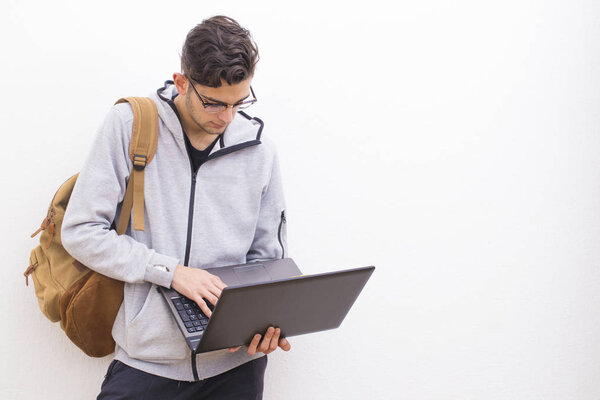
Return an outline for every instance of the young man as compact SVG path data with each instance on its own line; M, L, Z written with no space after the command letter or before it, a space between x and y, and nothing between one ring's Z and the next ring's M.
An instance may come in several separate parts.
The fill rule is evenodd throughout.
M249 33L231 18L220 16L205 20L188 34L182 52L182 73L178 73L152 96L159 112L159 138L155 158L145 167L145 231L134 230L131 222L125 235L119 236L110 227L118 216L132 166L128 153L134 115L129 105L120 103L112 108L99 132L72 194L62 227L62 240L65 248L82 263L103 274L125 282L124 299L112 329L116 344L115 359L110 365L98 399L260 399L262 395L266 355L279 347L288 352L290 345L272 326L262 335L256 335L248 347L211 352L193 356L156 286L171 287L195 301L208 316L212 313L203 300L215 304L225 285L219 278L201 269L283 257L286 251L285 208L277 156L273 144L264 138L262 121L239 111L257 101L251 83L259 53Z

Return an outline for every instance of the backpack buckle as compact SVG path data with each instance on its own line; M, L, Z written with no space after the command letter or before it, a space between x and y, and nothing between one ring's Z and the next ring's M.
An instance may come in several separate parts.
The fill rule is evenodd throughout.
M140 171L144 170L144 169L147 164L147 156L143 155L135 154L133 157L133 166L136 170Z

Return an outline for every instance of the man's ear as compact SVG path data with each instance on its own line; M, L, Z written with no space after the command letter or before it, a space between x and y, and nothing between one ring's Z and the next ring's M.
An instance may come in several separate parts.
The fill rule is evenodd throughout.
M188 85L187 79L180 73L174 73L173 76L173 80L175 84L178 93L181 95L185 96L186 94L187 89Z

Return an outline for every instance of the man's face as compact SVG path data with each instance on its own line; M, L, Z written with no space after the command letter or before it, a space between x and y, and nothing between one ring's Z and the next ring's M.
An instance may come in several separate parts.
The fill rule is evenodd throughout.
M234 105L242 101L253 98L250 93L251 77L241 82L230 86L226 81L222 80L222 84L219 88L214 88L187 81L185 97L187 111L196 128L210 135L218 135L224 132L227 127L232 121L236 113L236 108L228 107L217 113L209 113L202 104L202 100L207 105L221 104Z

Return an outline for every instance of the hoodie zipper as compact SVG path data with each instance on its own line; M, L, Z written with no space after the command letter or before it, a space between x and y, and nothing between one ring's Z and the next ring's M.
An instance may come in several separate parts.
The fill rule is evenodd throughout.
M191 252L191 243L192 239L194 210L196 185L197 181L197 175L199 170L204 164L210 160L230 153L231 152L222 152L217 154L209 155L201 165L194 172L194 169L192 161L188 153L188 159L190 163L191 173L191 188L188 217L188 222L186 242L186 248L184 262L184 266L188 266ZM196 352L192 350L191 359L191 363L193 378L196 382L200 380L198 374L196 360ZM252 144L258 144L257 142ZM244 148L241 147L237 149Z
M280 221L278 229L278 240L282 250L282 259L285 258L285 251L282 239L282 232L283 224L287 222L286 221L285 210L282 210L281 215Z
M187 266L189 262L191 246L192 227L193 221L193 216L195 196L195 190L197 178L197 173L199 169L193 172L193 166L192 168L190 201L189 203L188 222L186 244L186 250L185 254L184 265Z
M191 252L191 244L193 221L193 213L195 197L195 190L197 179L197 174L199 169L203 164L198 167L198 170L194 171L193 164L186 147L186 151L190 165L192 182L191 183L188 217L188 222L184 263L185 266L188 266ZM257 133L256 139L224 148L223 135L220 140L221 149L208 156L204 163L212 159L249 147L260 144L260 139L264 125L263 121L255 117L251 117L240 110L238 113L248 120L254 120L261 125ZM173 101L173 98L169 99L162 95L162 89L166 88L168 84L173 84L173 81L166 81L164 87L156 91L159 98L170 106L177 117L181 121L179 113ZM194 381L199 381L196 362L196 352L192 350L191 359L192 369Z
M189 205L188 218L188 222L186 242L186 249L185 253L184 266L188 266L189 262L191 247L192 229L193 223L195 195L195 190L197 179L197 175L199 168L200 170L201 164L195 172L192 161L188 153L188 158L190 163L191 173L191 189ZM193 375L194 381L199 381L199 379L196 362L196 351L192 351L191 356L191 364Z
M188 214L188 223L185 250L184 266L188 266L190 260L190 256L192 244L192 232L194 217L194 203L196 195L196 184L198 172L204 163L215 158L223 156L245 148L260 144L260 137L264 124L259 118L252 118L248 115L240 112L246 119L259 121L260 126L255 140L250 141L234 145L228 148L223 148L223 139L221 136L221 149L208 156L195 172L194 167L189 154L186 150L190 164L190 169L192 173L192 184L190 190L190 200ZM198 375L198 369L196 365L196 352L192 351L191 359L192 369L192 373L194 376L194 381L197 382L201 379ZM175 105L162 96L159 89L158 94L160 98L168 103L180 120L179 114Z

